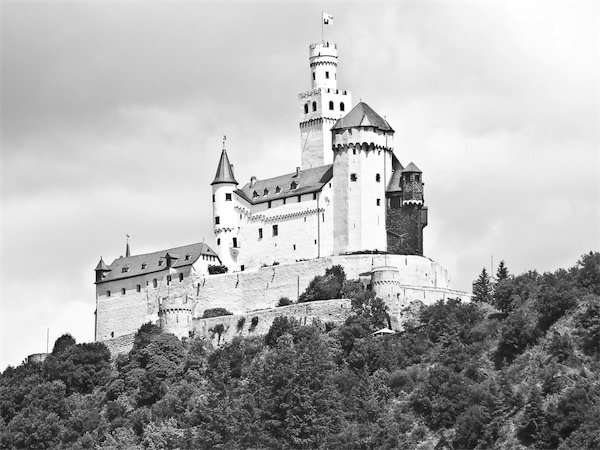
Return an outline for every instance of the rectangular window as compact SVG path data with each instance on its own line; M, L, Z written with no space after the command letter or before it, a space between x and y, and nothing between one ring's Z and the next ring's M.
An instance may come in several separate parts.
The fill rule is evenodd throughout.
M270 200L268 203L268 208L271 208L272 207L272 203Z
M355 182L357 181L357 177L356 173L351 173L350 176L350 180L351 182Z
M215 218L215 223L216 225L220 224L220 218L221 217L217 216Z
M272 232L273 236L278 236L278 225L273 225L272 228Z
M137 293L141 292L141 286L142 285L138 284L136 286L136 292L139 292Z
M296 244L293 244L293 249L295 252L296 248Z
M301 195L297 196L297 201L300 202L301 202Z
M235 236L233 239L233 248L237 248L238 246L237 238Z
M261 239L263 238L263 230L264 229L260 228L258 230L258 238Z
M379 206L380 206L381 202L381 200L379 199L376 200L376 205Z
M217 246L221 245L220 244L220 240L221 241L219 237L217 240Z
M240 268L241 271L244 271L245 269L245 265L241 265Z
M283 199L283 204L285 205L286 204L286 200L288 199L284 198Z
M212 197L212 202L215 202L215 194L213 194Z
M232 201L232 194L230 193L226 193L225 196L225 200L228 201Z
M317 193L313 193L313 200L316 200L317 198Z
M329 79L329 71L326 71L325 74L326 79Z

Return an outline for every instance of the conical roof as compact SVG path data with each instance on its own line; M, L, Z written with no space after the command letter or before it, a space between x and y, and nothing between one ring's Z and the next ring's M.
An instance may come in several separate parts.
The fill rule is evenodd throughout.
M370 106L363 102L359 102L347 115L339 119L332 128L332 130L337 129L364 127L370 126L385 131L394 131L385 119L375 112Z
M414 163L410 162L409 165L402 171L405 172L422 173L422 172Z
M234 177L233 171L230 163L225 149L223 149L218 166L214 181L210 184L212 185L222 183L229 183L238 184Z
M101 258L97 266L96 265L95 271L110 271L110 270L101 257Z

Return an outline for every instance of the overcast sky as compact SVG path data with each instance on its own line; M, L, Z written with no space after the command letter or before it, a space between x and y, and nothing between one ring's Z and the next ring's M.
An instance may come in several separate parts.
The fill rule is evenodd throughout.
M265 178L293 171L300 163L297 94L310 88L308 45L321 39L320 10L333 14L334 24L325 28L325 39L338 43L338 88L351 90L355 101L364 100L395 128L395 153L403 164L413 161L423 172L430 223L424 232L425 254L449 270L454 288L468 290L483 267L504 259L513 274L534 268L541 272L574 265L582 254L599 248L599 2L473 2L319 3L85 2L3 1L1 20L2 265L1 368L19 363L29 354L46 350L46 329L50 327L50 348L57 337L68 331L80 342L93 340L95 299L94 268L101 255L107 263L124 254L126 233L130 233L132 253L144 253L201 241L213 244L210 186L226 133L228 153L241 185L254 175Z

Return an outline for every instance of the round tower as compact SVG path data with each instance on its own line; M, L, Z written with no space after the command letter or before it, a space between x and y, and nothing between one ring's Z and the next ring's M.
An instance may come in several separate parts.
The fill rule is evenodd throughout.
M188 337L192 324L192 302L187 300L187 297L177 297L173 298L165 297L159 305L159 321L160 327L164 332L171 333L179 338Z
M321 43L311 44L309 50L309 56L311 72L311 89L317 89L321 88L326 89L337 89L337 48L336 44L325 42L319 42Z
M423 205L424 199L422 173L420 169L412 162L401 172L401 177L402 199L403 205L413 204L418 205Z
M374 264L371 273L371 288L374 293L386 303L388 307L393 329L398 329L398 316L400 309L401 296L400 279L400 275L397 267L387 265L384 260L382 265Z
M334 254L371 250L387 251L386 218L386 205L385 194L392 168L393 130L385 120L366 104L361 102L357 105L344 117L336 122L331 131L332 135L334 160L333 165L333 186L335 202L334 209Z
M234 177L233 168L229 161L225 148L223 148L221 156L214 181L212 183L213 220L214 232L216 240L216 251L222 264L228 267L230 272L238 269L237 256L239 252L238 247L238 213L237 215L234 208L235 202L235 191L238 184Z

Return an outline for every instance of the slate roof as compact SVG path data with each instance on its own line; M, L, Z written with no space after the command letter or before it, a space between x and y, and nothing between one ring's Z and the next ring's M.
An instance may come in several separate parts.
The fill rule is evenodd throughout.
M101 258L97 266L96 265L95 271L106 271L110 270L103 260L102 256Z
M119 258L113 261L107 269L110 270L100 283L118 280L156 272L163 271L167 268L166 259L166 254L174 255L179 254L180 258L171 265L175 269L191 265L203 255L218 256L206 243L196 243L188 245L159 251L151 253ZM129 267L128 272L123 272L123 267ZM163 260L163 264L159 266L159 260ZM142 270L143 263L148 265ZM190 256L186 261L186 255Z
M279 199L320 191L326 183L330 181L333 175L333 167L331 164L314 168L302 170L298 176L295 172L288 174L263 180L256 180L254 185L250 188L250 182L234 192L252 204L257 204ZM291 188L292 182L297 184L296 190ZM264 194L266 188L269 194ZM258 194L255 198L254 191ZM278 186L280 191L276 192Z
M376 113L370 106L363 102L359 102L349 113L337 121L332 128L332 130L339 129L363 127L369 126L374 127L383 131L394 131L386 120Z
M233 171L230 163L225 149L223 149L218 166L214 181L210 184L212 185L222 183L231 183L238 184L234 177Z
M422 172L414 163L410 162L408 166L403 170L404 172L417 173L422 173Z
M404 169L402 165L397 158L395 154L392 154L392 162L393 172L387 187L386 192L390 193L393 192L401 192L402 190L400 186L401 174Z

